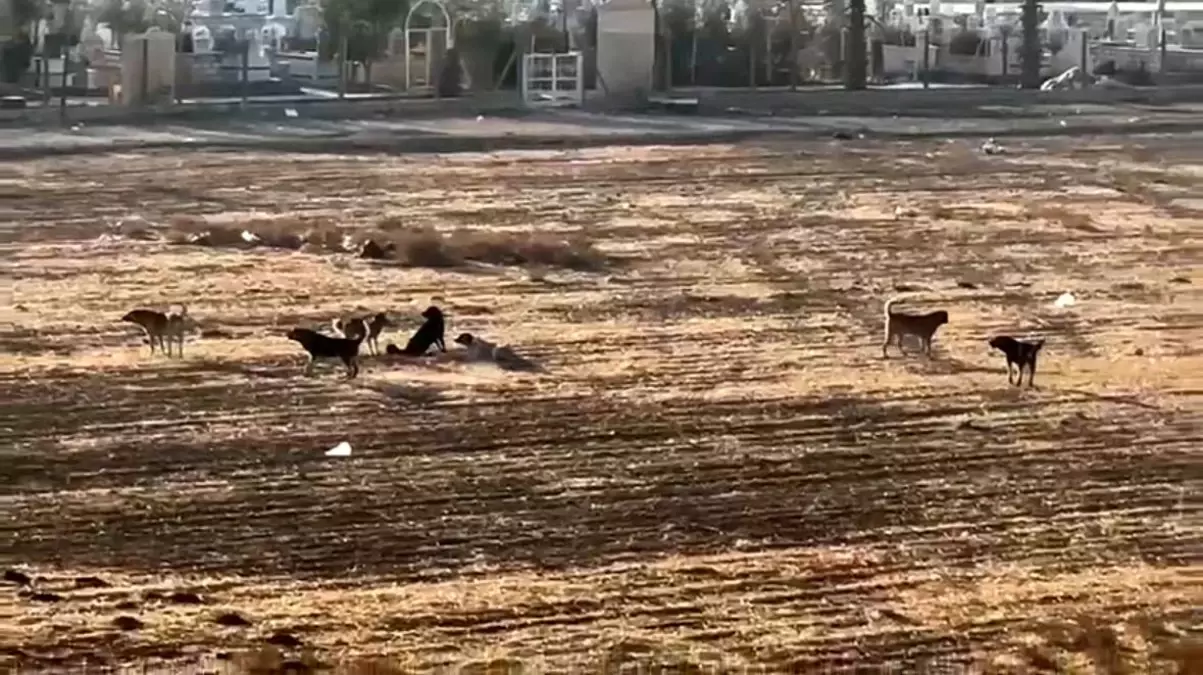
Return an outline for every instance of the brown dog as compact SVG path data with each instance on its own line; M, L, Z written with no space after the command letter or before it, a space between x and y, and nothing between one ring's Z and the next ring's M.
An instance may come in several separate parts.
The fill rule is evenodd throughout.
M182 358L182 349L184 336L187 326L187 312L186 307L181 305L180 311L165 313L153 310L141 309L136 309L126 313L120 321L132 323L141 327L146 333L150 346L150 353L154 354L156 341L167 356L171 357L171 344L174 339L178 347L177 356Z
M886 302L884 311L885 317L885 339L882 345L883 358L888 358L887 347L896 340L900 352L905 353L903 346L903 338L908 335L917 337L921 343L923 352L930 356L931 350L931 341L939 327L949 322L949 314L943 310L939 310L923 314L896 313L891 310L897 299L892 299Z

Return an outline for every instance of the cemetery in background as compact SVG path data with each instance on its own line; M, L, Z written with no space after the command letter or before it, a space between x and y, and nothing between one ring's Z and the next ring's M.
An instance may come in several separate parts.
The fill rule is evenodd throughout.
M1203 82L1203 3L1068 2L1007 4L850 0L615 0L597 4L582 0L6 0L0 12L2 112L40 108L77 109L83 106L117 106L144 110L193 105L284 103L347 99L484 97L524 106L580 106L587 100L623 104L694 95L706 88L860 89L894 84L1003 86L1036 89L1128 88Z

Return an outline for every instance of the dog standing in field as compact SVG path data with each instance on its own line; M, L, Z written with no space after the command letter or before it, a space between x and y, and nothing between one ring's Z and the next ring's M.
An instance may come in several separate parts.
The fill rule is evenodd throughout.
M290 330L286 335L288 339L299 343L310 356L304 372L306 376L311 375L315 362L319 359L340 359L347 369L348 379L355 378L359 372L358 353L360 345L367 330L362 326L358 338L344 338L327 336L312 330L298 327Z
M386 347L386 352L392 355L417 356L424 356L431 346L436 346L441 352L446 352L445 337L445 319L441 310L437 306L431 305L421 314L426 320L413 335L404 349L399 349L391 344Z
M1031 341L1022 341L1006 335L1000 335L992 338L989 342L990 346L1003 352L1007 358L1008 382L1021 387L1023 371L1026 366L1029 373L1029 387L1034 386L1034 374L1036 367L1038 354L1044 343L1043 339ZM1012 366L1017 366L1018 374L1018 379L1013 381Z
M335 332L345 338L352 339L358 337L366 341L372 355L379 354L378 338L385 328L395 325L383 311L374 315L359 317L335 318L332 322L332 327Z
M896 339L899 351L905 354L903 343L904 337L909 335L914 336L920 340L923 352L930 356L932 338L941 325L948 324L949 318L948 313L942 309L923 314L912 314L900 312L895 313L892 308L897 299L891 299L885 303L884 313L885 319L885 339L882 345L883 358L888 358L887 348Z
M182 349L185 333L188 327L188 319L186 306L181 305L179 311L165 313L154 310L138 309L127 312L120 321L136 324L144 330L149 342L151 356L155 351L155 343L159 343L160 351L171 357L171 344L174 339L177 345L177 356L183 358Z

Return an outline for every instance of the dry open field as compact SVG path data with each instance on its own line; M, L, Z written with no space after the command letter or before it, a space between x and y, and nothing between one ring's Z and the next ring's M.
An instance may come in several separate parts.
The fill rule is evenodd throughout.
M33 589L0 584L0 665L36 669L163 662L162 672L266 672L325 665L350 673L427 671L467 662L466 672L665 672L1203 672L1203 199L1203 137L1013 141L1006 156L978 156L975 142L816 142L378 157L172 152L47 159L0 165L0 566L34 576ZM425 364L368 359L354 382L329 365L303 378L301 349L281 336L291 325L320 325L355 307L391 310L402 323L385 341L403 342L431 301L448 311L450 335L473 330L539 360L545 373L518 373L444 357ZM402 261L370 261L308 245L303 250L171 243L208 225L281 235L342 228L400 242ZM882 301L897 294L906 308L948 310L933 358L881 356ZM129 308L184 302L200 324L180 360L150 355L135 327L117 321ZM1034 389L1008 386L1002 356L985 344L996 331L1048 338ZM324 450L346 439L354 456L327 459ZM249 626L218 625L222 614L238 614ZM1071 308L1052 306L1065 290L1078 299ZM108 225L135 215L150 225Z

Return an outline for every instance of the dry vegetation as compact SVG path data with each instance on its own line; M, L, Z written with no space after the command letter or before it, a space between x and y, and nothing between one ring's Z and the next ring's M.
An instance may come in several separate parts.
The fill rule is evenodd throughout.
M43 668L146 663L152 672L278 672L410 673L467 663L466 672L647 672L778 672L1201 673L1200 427L1203 420L1203 221L1191 199L1203 182L1199 139L1152 138L1016 143L1005 157L976 157L971 143L756 145L389 157L149 153L27 162L2 166L0 260L5 281L0 327L0 566L34 576L32 590L0 585L0 665ZM452 335L465 329L513 345L548 368L535 376L449 360L407 365L367 359L360 380L300 376L301 354L282 332L361 307L407 317L392 340L402 342L432 300L447 309ZM949 310L932 358L880 359L881 301L903 290L911 307ZM135 330L116 321L130 307L184 302L201 325L180 361L149 357ZM1012 388L985 339L1000 331L1048 338L1036 390ZM354 254L366 239L393 244L389 260L363 260ZM347 439L352 458L326 458L322 451ZM1068 290L1079 303L1060 310L1051 301Z
M304 251L311 254L356 253L362 258L389 260L404 266L439 268L457 267L472 262L505 266L546 266L585 271L603 269L608 261L588 239L578 234L567 236L537 231L497 232L486 227L457 229L445 234L433 225L410 226L403 217L391 216L381 218L372 229L356 224L341 225L329 217L301 217L287 215L273 218L255 218L233 223L212 222L200 216L176 216L171 219L162 236L166 241L183 245L245 249L262 247ZM152 240L160 238L152 224L139 222L133 231L120 233L126 236L137 233L137 239ZM375 255L366 254L364 246L370 242L376 247ZM128 225L119 222L118 227L128 231Z

